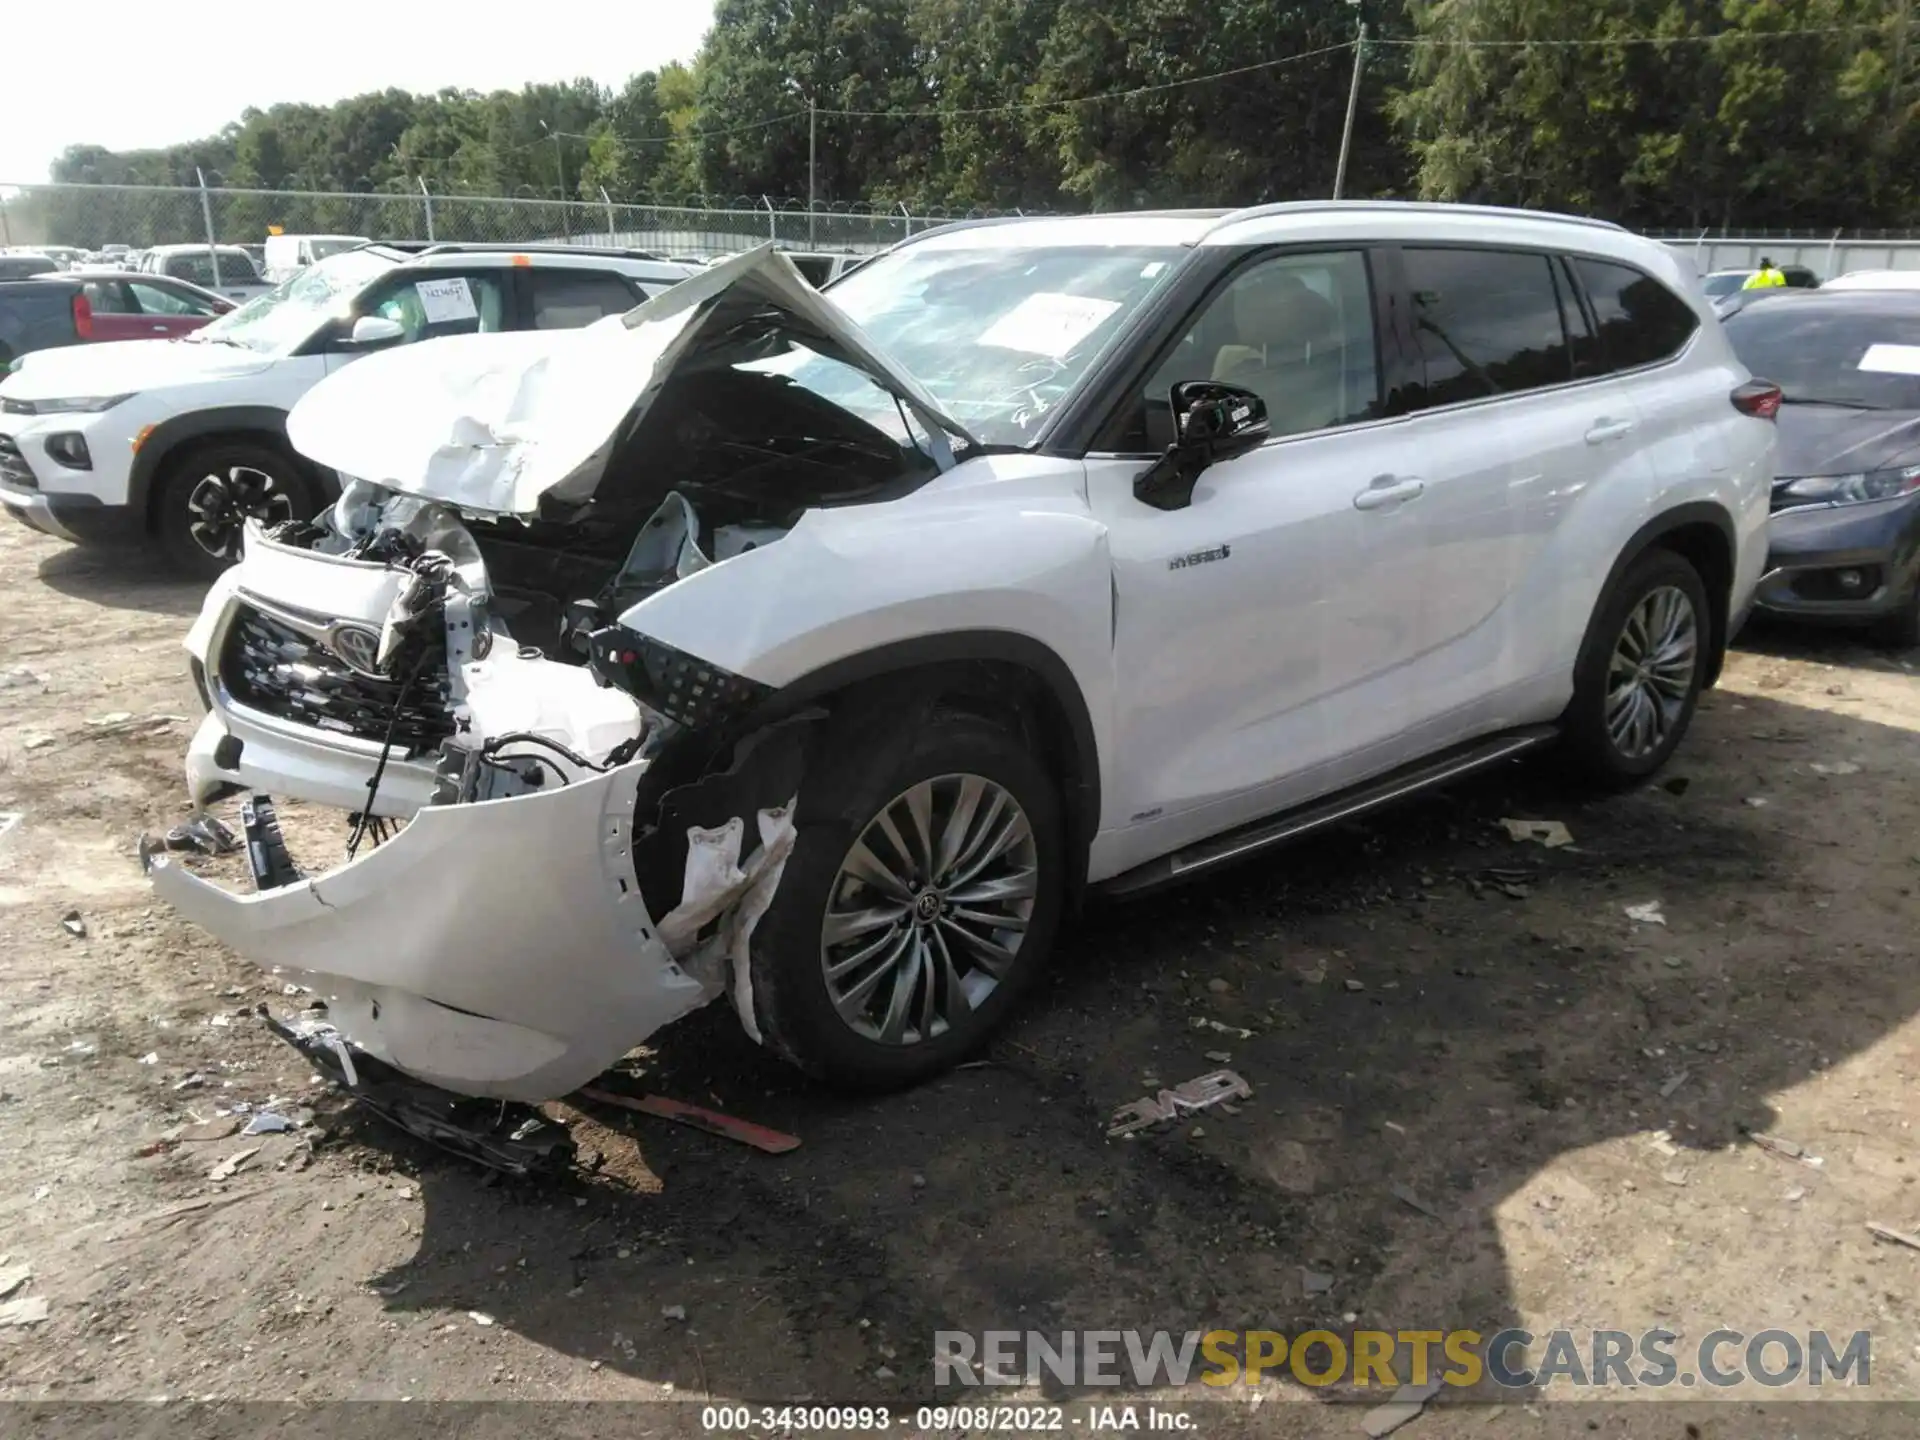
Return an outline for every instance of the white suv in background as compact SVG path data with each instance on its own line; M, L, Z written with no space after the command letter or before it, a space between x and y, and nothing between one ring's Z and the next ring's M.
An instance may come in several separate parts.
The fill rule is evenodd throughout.
M820 294L772 247L725 261L630 314L566 336L474 338L376 358L318 386L292 415L292 443L354 482L319 524L251 531L245 560L214 587L188 641L210 710L188 761L196 801L245 786L410 820L343 868L309 877L276 860L243 897L154 859L158 891L245 957L295 971L328 1000L331 1039L447 1090L528 1101L563 1095L697 1003L727 993L748 1033L811 1072L854 1085L902 1084L955 1061L1009 1013L1084 892L1139 893L1551 742L1570 768L1611 786L1640 782L1673 753L1749 606L1764 563L1779 391L1740 366L1698 286L1665 247L1601 222L1470 207L1308 202L1222 213L1043 219L950 226L899 245ZM255 797L248 825L270 855L271 807Z
M633 308L695 270L618 250L437 246L416 253L372 244L323 259L272 290L187 337L70 347L29 355L0 385L0 508L32 527L75 542L153 536L180 568L209 579L239 556L242 520L250 516L269 522L311 516L338 494L333 476L295 456L286 441L286 413L313 384L372 352L438 337L482 332L571 328Z

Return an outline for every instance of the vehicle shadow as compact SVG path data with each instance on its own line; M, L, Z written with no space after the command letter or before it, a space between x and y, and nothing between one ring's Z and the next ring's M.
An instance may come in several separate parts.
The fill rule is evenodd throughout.
M154 552L136 547L67 546L39 561L37 568L40 580L60 593L107 608L181 617L196 616L205 598L207 587L203 582L185 579Z
M418 1162L425 1205L417 1255L378 1280L395 1311L478 1308L539 1345L704 1398L910 1404L991 1398L933 1386L934 1332L1101 1330L1503 1330L1529 1313L1514 1246L1541 1275L1586 1264L1589 1227L1631 1205L1654 1267L1676 1265L1663 1224L1706 1199L1685 1177L1731 1145L1770 1166L1748 1137L1776 1125L1773 1097L1863 1052L1920 1009L1920 971L1885 959L1907 951L1911 907L1867 834L1904 818L1903 799L1861 775L1845 793L1808 763L1843 750L1913 774L1920 734L1724 691L1711 697L1663 786L1609 799L1573 799L1550 761L1537 761L1309 841L1187 890L1089 915L1071 931L1051 975L985 1059L908 1093L861 1100L823 1093L758 1052L719 1006L657 1037L642 1085L800 1134L803 1147L776 1158L656 1121L596 1109L576 1130L606 1161L598 1176L553 1191L517 1190L360 1122L362 1136ZM1112 1107L1225 1064L1250 1081L1253 1096L1129 1141L1105 1136ZM1581 1323L1640 1331L1683 1306L1684 1278L1663 1307L1598 1295ZM1496 822L1506 816L1566 821L1572 849L1513 843ZM1629 920L1625 907L1658 900L1665 924Z
M1742 629L1734 648L1753 654L1896 674L1911 674L1920 663L1920 650L1900 650L1878 642L1862 629L1798 625L1756 613Z

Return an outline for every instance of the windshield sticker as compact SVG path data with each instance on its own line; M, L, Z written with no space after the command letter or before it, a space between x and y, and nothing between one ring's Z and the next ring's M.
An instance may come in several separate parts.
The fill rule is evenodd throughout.
M1058 359L1064 356L1119 308L1119 302L1092 297L1043 292L1031 295L1012 308L980 336L979 344Z
M1920 345L1880 343L1870 346L1858 364L1859 371L1920 376Z
M422 306L427 324L432 325L474 319L479 314L467 280L461 276L446 279L416 282L414 288Z

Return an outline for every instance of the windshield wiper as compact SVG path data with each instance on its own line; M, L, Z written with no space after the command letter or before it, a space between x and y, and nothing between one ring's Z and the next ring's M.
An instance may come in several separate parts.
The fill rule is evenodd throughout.
M1891 407L1852 397L1803 396L1799 395L1783 394L1780 402L1784 405L1807 405L1866 410L1883 410Z

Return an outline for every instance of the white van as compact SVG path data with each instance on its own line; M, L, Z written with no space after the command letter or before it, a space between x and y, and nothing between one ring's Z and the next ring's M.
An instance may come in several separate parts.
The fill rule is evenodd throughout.
M371 243L367 237L340 235L279 234L267 236L265 243L264 272L268 280L276 284L292 276L320 259Z

